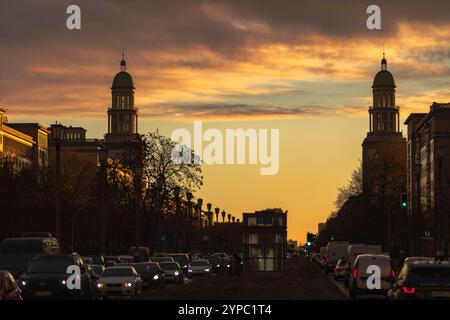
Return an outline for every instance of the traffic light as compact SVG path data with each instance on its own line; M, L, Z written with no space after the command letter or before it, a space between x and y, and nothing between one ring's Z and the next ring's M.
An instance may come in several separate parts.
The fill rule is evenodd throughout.
M407 208L408 204L408 203L407 199L408 201L407 193L402 193L401 196L401 204L400 202L401 208L405 209L403 208Z
M308 247L311 246L312 243L309 241L306 243Z

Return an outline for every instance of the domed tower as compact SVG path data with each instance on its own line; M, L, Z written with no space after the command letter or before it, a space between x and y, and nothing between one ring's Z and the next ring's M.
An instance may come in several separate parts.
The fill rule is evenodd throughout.
M399 127L400 123L399 116L399 109L395 104L395 89L396 87L394 78L391 72L387 70L387 61L383 53L383 58L381 61L381 70L377 72L374 79L372 88L373 90L373 105L369 109L370 124L369 129L370 132L386 133L392 133L399 132Z
M404 139L400 130L400 117L399 108L396 104L395 94L396 92L396 86L394 78L392 74L387 68L387 61L383 52L383 57L381 61L381 69L376 74L374 78L372 87L373 97L373 104L369 108L369 131L362 145L363 149L362 160L363 188L364 193L372 193L377 191L374 186L378 183L376 176L378 168L382 167L386 164L380 162L393 161L400 163L404 162L400 157L406 154L406 140ZM396 164L392 163L392 167L400 167Z
M111 88L112 100L111 107L107 110L108 118L108 132L105 136L105 141L110 151L110 156L116 158L120 158L119 154L125 143L136 140L138 136L138 110L135 106L135 88L132 76L126 71L126 62L123 55L122 60L120 63L120 72L116 74L113 80ZM117 149L117 153L113 151Z

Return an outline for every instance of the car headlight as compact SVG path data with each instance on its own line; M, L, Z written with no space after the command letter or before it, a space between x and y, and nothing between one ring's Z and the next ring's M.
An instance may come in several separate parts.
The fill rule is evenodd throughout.
M191 268L190 270L189 268L188 272L192 272Z
M216 266L217 268L221 266L219 265L218 263Z
M179 271L175 271L174 274L176 276L180 275L179 274Z
M187 268L188 266L187 265L183 265L182 269L183 268Z
M97 288L104 288L104 284L102 283L97 283Z
M19 283L23 286L26 286L27 284L27 282L26 281L22 281Z
M62 280L61 283L62 285L66 285L66 280Z
M231 265L227 264L227 268L230 268L230 266Z
M153 276L153 280L158 280L159 279L159 275L157 274Z
M205 271L208 272L211 270L208 268L206 268Z
M127 288L131 288L133 285L133 284L129 282L127 283L122 284Z

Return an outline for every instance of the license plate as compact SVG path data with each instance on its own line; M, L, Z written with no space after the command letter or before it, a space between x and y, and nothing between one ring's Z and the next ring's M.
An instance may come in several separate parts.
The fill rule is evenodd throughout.
M35 296L43 297L44 296L51 296L52 294L52 292L48 291L39 291L35 293Z
M439 297L450 298L450 291L432 291L431 296L434 297Z

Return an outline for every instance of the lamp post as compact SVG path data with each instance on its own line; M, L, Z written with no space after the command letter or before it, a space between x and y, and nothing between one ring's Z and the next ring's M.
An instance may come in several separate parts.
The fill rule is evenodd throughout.
M212 205L211 203L207 203L207 210L208 226L211 227L212 225L212 213L211 208L212 210Z
M107 168L108 150L103 145L99 150L100 173L102 201L101 202L101 252L106 254L106 223L107 189Z
M56 237L59 241L63 240L61 238L61 192L60 194L61 186L61 143L64 138L64 126L56 122L56 123L51 126L51 133L55 146L56 155L55 168L56 181L55 200L55 233Z
M220 222L219 221L220 208L216 207L215 210L216 219L216 223Z
M224 224L225 220L226 214L225 210L222 210L221 217L222 215L222 221Z

